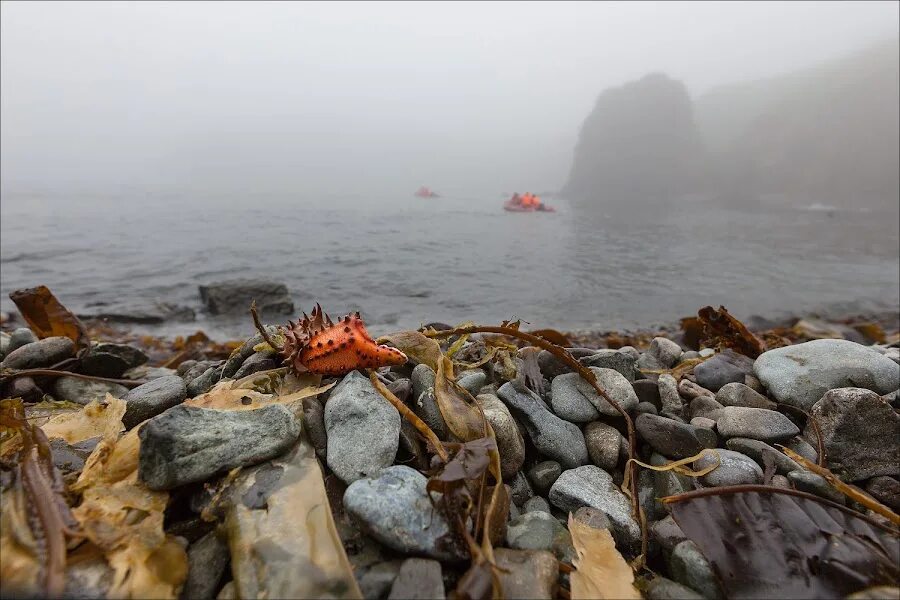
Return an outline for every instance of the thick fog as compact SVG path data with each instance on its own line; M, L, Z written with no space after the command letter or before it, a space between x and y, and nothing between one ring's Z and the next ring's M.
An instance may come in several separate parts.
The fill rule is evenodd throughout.
M558 189L565 181L582 124L602 90L660 71L684 83L693 97L723 83L753 80L787 72L836 57L898 33L898 2L696 3L333 3L3 2L2 13L2 189L89 189L192 190L213 192L408 193L423 183L447 193L496 196L507 189Z

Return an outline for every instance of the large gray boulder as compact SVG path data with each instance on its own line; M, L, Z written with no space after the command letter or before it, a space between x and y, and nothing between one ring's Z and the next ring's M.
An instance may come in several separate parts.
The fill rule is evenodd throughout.
M823 339L771 350L759 356L754 365L755 374L766 387L769 394L777 400L808 411L829 390L848 387L865 388L881 394L886 394L900 388L900 366L887 357L873 349L847 340Z

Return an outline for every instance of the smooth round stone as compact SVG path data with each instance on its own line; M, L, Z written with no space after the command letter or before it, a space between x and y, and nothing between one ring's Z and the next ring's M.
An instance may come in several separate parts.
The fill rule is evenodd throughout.
M522 509L524 513L535 512L544 512L549 514L551 512L549 504L542 496L534 496L525 502Z
M729 450L716 449L720 459L719 466L709 473L700 477L700 483L706 487L714 487L747 484L757 484L762 483L764 474L759 465L751 458L741 453ZM710 452L693 463L693 469L700 470L716 464L716 459Z
M658 409L661 407L660 391L656 382L646 379L638 380L632 383L632 386L638 398L640 403L649 403L653 405Z
M524 439L514 418L507 407L493 394L481 394L476 397L480 403L486 419L490 424L494 432L500 456L502 479L509 480L521 469L525 459L525 452Z
M11 352L27 344L33 343L39 340L29 328L17 328L10 333L7 349L6 348L7 353Z
M470 392L473 396L478 394L487 381L487 377L485 373L479 369L475 371L467 372L462 374L457 381L458 384L465 389Z
M635 414L649 414L656 415L658 414L656 406L651 403L647 402L640 402L635 409Z
M586 425L584 432L589 455L594 464L607 471L612 471L618 463L621 451L623 436L613 427L599 421L594 421Z
M356 480L347 487L343 497L344 508L361 526L364 531L390 548L408 554L419 554L443 560L459 559L465 557L465 552L455 546L444 544L442 538L451 537L450 528L442 512L434 507L426 490L427 480L425 476L410 467L398 465L385 468L375 477Z
M762 457L766 454L771 455L776 468L776 472L784 475L796 470L802 470L802 467L783 453L763 442L756 440L745 438L732 438L725 443L729 449L743 454L754 459L761 468L765 469L765 459Z
M123 416L122 421L126 428L131 428L144 421L182 402L186 397L186 387L182 378L175 375L171 375L152 380L125 393L122 398L126 403L126 410Z
M716 420L718 433L724 438L739 437L751 438L770 443L785 441L799 434L800 430L789 418L779 412L763 409L728 406L718 411Z
M543 461L532 467L528 472L528 477L532 484L534 490L539 494L546 495L555 481L556 481L562 472L562 467L557 461Z
M714 430L716 426L716 422L712 419L704 417L694 417L690 422L691 425L698 427Z
M647 586L645 590L645 596L647 600L703 600L704 597L690 588L667 578L657 576Z
M787 478L793 487L798 490L816 495L840 504L845 504L846 500L844 495L828 483L822 476L806 471L794 471L787 474Z
M685 458L695 455L705 448L714 448L717 443L717 436L713 431L683 423L661 416L642 414L635 419L635 425L638 435L655 450L663 455L676 458Z
M673 578L678 582L697 592L707 600L717 600L723 597L715 575L710 564L693 541L687 540L678 544L672 551L670 562L670 568Z
M0 365L2 368L23 369L49 367L73 356L75 351L74 342L68 337L50 337L34 342L26 344L8 353Z
M715 400L709 397L701 396L692 400L689 406L689 411L692 417L704 417L714 421L718 418L719 410L725 407Z
M777 400L808 411L829 390L848 387L865 388L882 395L900 388L900 370L895 362L875 350L847 340L822 339L771 350L758 357L754 366L755 374L766 387L770 395Z
M54 387L54 396L57 400L66 401L86 405L95 400L101 401L105 400L107 393L116 398L123 398L128 392L128 388L119 384L97 381L93 381L67 376L57 378Z
M547 511L537 511L524 513L508 524L506 538L508 547L521 550L550 550L559 558L571 553L572 541L568 530Z
M777 405L745 384L735 382L724 385L716 394L716 401L723 406L733 406L774 410Z
M577 373L567 373L554 378L551 383L551 404L555 413L570 422L579 423L595 420L601 415L616 416L620 414L617 410ZM596 378L598 384L610 398L626 411L631 411L638 405L638 399L630 382L619 372L611 369L590 367Z
M699 385L711 391L716 392L726 384L734 382L745 382L745 373L752 373L753 365L753 360L729 350L717 354L694 368L694 374Z

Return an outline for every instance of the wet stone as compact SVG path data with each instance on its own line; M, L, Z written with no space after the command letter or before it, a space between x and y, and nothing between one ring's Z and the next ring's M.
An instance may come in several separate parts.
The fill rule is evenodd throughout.
M443 600L445 596L441 564L435 560L416 558L410 558L403 562L388 596L388 600Z
M889 507L896 512L900 513L900 481L893 477L885 476L876 476L869 480L865 487L866 491L882 503Z
M670 560L670 569L674 580L695 591L708 600L717 600L723 597L717 583L715 575L710 564L692 541L687 540L680 543L673 549Z
M434 371L427 365L423 364L419 364L412 370L411 379L413 393L413 397L418 398L424 392L434 387L436 376Z
M572 372L572 369L547 350L541 350L538 355L538 359L539 367L542 373L546 378L551 380L561 374ZM596 349L582 348L567 348L567 350L574 358L578 359L596 354L598 352Z
M818 421L829 468L844 481L853 482L881 475L900 476L900 462L898 458L898 441L900 437L900 416L874 392L859 388L842 388L827 392L810 410L810 416ZM815 433L808 423L803 436L809 440L815 440Z
M784 443L785 446L800 455L814 463L817 462L818 456L817 449L800 436L797 436Z
M460 374L460 375L456 382L474 396L478 394L487 381L487 376L482 370L475 370Z
M718 433L724 438L739 437L749 438L771 443L785 441L799 434L800 430L789 418L778 412L764 409L729 406L720 410L716 419Z
M894 362L875 350L847 340L822 339L771 350L762 354L757 360L754 369L756 375L766 387L770 395L777 400L808 411L829 390L848 387L869 389L879 394L889 393L900 387L900 370Z
M534 494L528 481L524 474L520 471L514 476L510 482L510 491L511 501L518 506L522 506L530 498L534 495Z
M33 343L39 340L29 328L18 328L9 333L9 338L8 345L6 349L7 354L27 344Z
M715 398L715 394L712 392L685 378L680 380L678 383L678 390L681 396L685 398L692 399L703 396L704 397Z
M745 379L745 374L753 372L753 360L729 350L717 354L694 368L694 374L699 385L714 392L718 392L725 384L736 382L743 383Z
M346 483L351 483L363 477L375 475L380 469L393 464L399 445L400 417L396 408L385 400L367 377L356 371L349 373L332 391L324 408L324 420L327 437L327 463L334 473Z
M586 465L577 468L564 471L551 488L549 496L551 504L564 511L573 512L583 506L589 506L604 512L611 522L611 532L619 547L633 551L640 547L640 528L632 516L630 503L614 483L611 476L600 468L593 465Z
M716 449L719 456L719 465L711 472L700 477L700 483L706 487L715 487L748 484L762 484L764 474L762 468L750 457L732 450ZM693 469L700 470L716 464L716 459L713 453L708 453L699 459L693 462Z
M413 404L413 410L415 414L431 428L440 439L446 439L449 433L448 429L438 405L432 389L424 390Z
M460 559L466 557L462 549L447 544L445 538L450 538L450 529L442 513L435 509L426 491L427 480L424 475L409 467L398 465L385 468L375 477L356 480L348 486L343 498L344 509L361 525L363 531L392 549L409 554L420 554L443 560ZM435 502L440 497L434 493Z
M8 353L0 365L3 368L21 369L44 368L51 366L73 356L75 352L75 346L73 341L66 337L49 337L38 341L26 344Z
M552 461L544 461L537 464L528 471L528 476L534 490L539 494L546 495L555 481L556 481L562 472L562 467L558 462Z
M549 600L555 597L556 583L559 572L558 562L554 555L547 551L531 550L515 550L503 548L496 548L494 552L496 564L499 568L498 576L504 591L505 597L526 600Z
M681 542L687 539L684 533L671 515L667 516L657 521L650 526L650 537L660 548L666 552L670 552Z
M655 577L647 586L645 592L645 597L649 600L702 600L703 596L686 586L664 577Z
M536 511L523 514L508 523L506 538L508 547L521 550L548 550L554 553L557 559L569 562L574 558L574 551L571 536L565 526L547 511Z
M618 463L621 453L623 441L623 435L613 427L599 421L594 421L586 425L584 432L590 458L594 464L607 471L613 470Z
M57 377L54 387L54 399L85 405L95 400L104 401L107 393L117 398L121 398L128 393L128 388L119 384L88 380L67 376Z
M305 398L303 402L304 425L310 442L314 448L317 456L321 460L325 460L327 456L327 435L324 420L324 409L320 401L316 398Z
M794 471L787 474L787 478L791 485L797 490L813 494L840 504L845 504L845 496L831 485L822 476L806 471Z
M187 396L192 398L207 392L221 379L223 369L223 365L210 367L199 376L192 380L187 386Z
M480 403L486 419L490 424L494 432L500 456L501 475L504 480L508 480L512 477L521 469L525 459L525 449L524 440L518 426L509 410L503 402L493 394L481 394L476 397Z
M635 414L648 414L657 415L658 413L656 406L654 404L647 402L640 402L635 409Z
M615 416L619 415L617 410L577 373L567 373L554 378L551 383L551 404L555 413L560 417L574 423L588 422L597 419L600 415ZM598 384L607 394L614 401L626 411L631 411L637 406L638 400L633 388L626 378L615 370L590 367L596 378Z
M299 436L300 428L292 413L282 405L273 405L251 411L223 411L178 405L147 421L139 431L140 442L139 479L150 488L156 490L170 489L189 483L204 481L215 475L239 466L252 465L279 455L289 448Z
M277 368L281 362L275 353L269 352L257 352L244 361L234 375L234 379L239 379L258 372Z
M765 459L762 457L767 454L771 456L776 469L776 473L784 475L796 470L802 470L802 467L783 453L771 446L763 442L747 438L731 438L726 443L728 449L741 453L751 458L763 469L765 469Z
M697 417L702 417L710 419L714 421L718 418L719 411L725 407L715 400L705 396L693 399L690 403L689 408L689 412L692 418Z
M593 354L578 359L580 363L588 367L604 368L615 370L625 377L630 382L635 381L635 368L636 358L628 353L620 350L602 349Z
M758 408L772 410L776 409L776 404L767 398L743 383L734 382L725 385L717 392L715 397L717 402L724 406L733 406L751 408Z
M235 374L241 366L245 360L255 353L254 347L264 342L264 337L259 333L257 333L249 338L235 351L231 355L224 363L222 376L226 378L233 378ZM264 325L264 328L270 337L278 334L278 327L271 325ZM179 366L179 374L183 376L184 372L180 370L185 363Z
M690 424L695 427L699 427L707 429L714 430L716 426L716 422L712 419L698 416L691 419Z
M685 458L695 455L705 448L715 448L717 441L716 434L711 430L699 428L664 417L642 414L635 419L635 427L639 435L655 450L661 454L676 458Z
M550 513L550 507L548 502L542 496L534 496L525 502L522 509L523 513L536 512L541 512Z
M211 532L189 546L187 553L188 557L188 575L180 596L185 599L209 600L214 598L230 560L229 550L227 544L218 538L215 532Z
M126 403L126 410L122 420L125 427L129 429L146 420L159 414L183 401L186 397L186 387L183 380L176 375L170 375L152 380L125 393L122 398Z
M527 388L518 389L511 383L506 383L498 391L498 395L515 414L525 428L533 444L541 453L569 468L585 464L589 461L583 434L577 426L561 419L549 411L543 401Z

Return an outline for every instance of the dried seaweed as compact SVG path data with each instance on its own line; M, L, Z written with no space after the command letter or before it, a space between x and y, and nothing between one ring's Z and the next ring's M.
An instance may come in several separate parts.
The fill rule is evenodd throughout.
M766 350L765 344L722 306L717 309L707 305L698 312L698 316L703 325L705 341L712 346L720 348L729 348L752 358L756 358Z
M429 337L444 337L475 333L493 333L517 338L548 351L565 363L589 383L625 420L627 429L629 445L629 458L635 458L637 454L637 441L633 421L626 411L600 387L593 372L580 363L564 349L538 336L519 331L519 321L511 323L505 322L500 326L475 326L446 330L429 330L423 334ZM647 549L647 536L646 525L641 513L637 490L637 464L630 461L626 470L630 472L630 488L629 493L634 517L641 524L642 540L642 552L635 562L635 568L642 568Z
M43 592L50 597L58 597L64 593L67 536L76 535L77 523L64 498L65 485L59 472L54 466L48 439L41 429L26 421L21 399L0 400L0 425L6 435L14 431L22 444L13 463L13 483L9 491L4 492L2 507L4 525L21 525L3 528L3 574L8 585L24 587L28 592L28 584L34 582L32 573L24 573L20 570L36 563L42 573ZM8 549L11 556L6 557Z
M615 543L608 529L596 529L577 521L570 513L568 525L577 557L573 562L575 569L570 575L571 589L571 598L575 600L601 599L606 600L640 600L641 596L633 584L635 575L625 560L615 547Z
M90 342L85 328L81 321L60 302L52 293L47 286L42 285L32 288L22 289L11 292L9 296L16 305L24 319L37 337L42 339L47 337L62 336L70 338L75 344L77 349L87 347Z
M900 538L888 528L843 506L803 492L759 485L747 485L705 489L663 499L686 536L695 543L711 565L726 597L755 598L840 598L864 588L880 584L895 585L900 575Z

